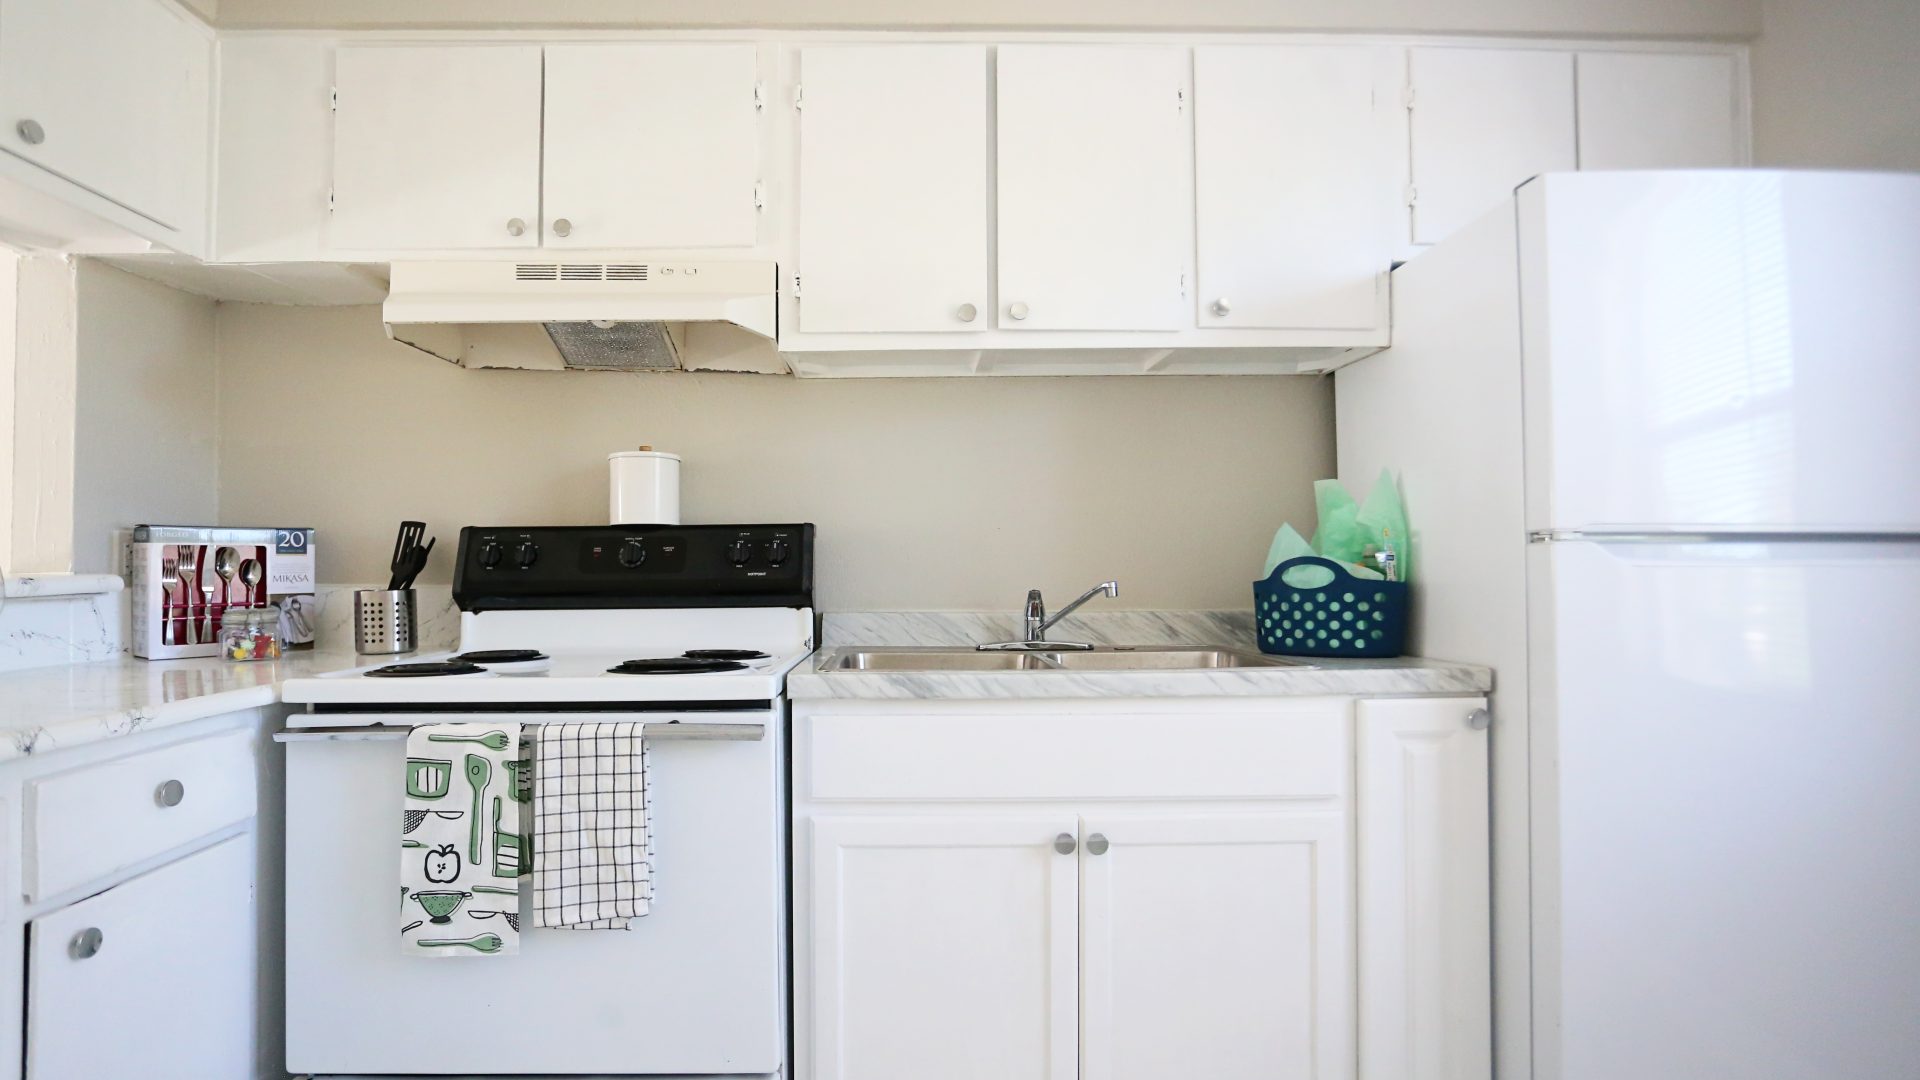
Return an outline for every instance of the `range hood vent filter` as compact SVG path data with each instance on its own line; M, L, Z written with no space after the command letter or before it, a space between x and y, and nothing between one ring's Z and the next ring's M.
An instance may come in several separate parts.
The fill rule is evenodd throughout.
M595 322L548 322L543 326L568 369L642 371L673 370L680 366L678 347L666 325L658 322L599 323Z

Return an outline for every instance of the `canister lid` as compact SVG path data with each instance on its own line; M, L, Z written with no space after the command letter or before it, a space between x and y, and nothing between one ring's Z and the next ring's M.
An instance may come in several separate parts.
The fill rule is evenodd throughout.
M673 453L653 450L651 446L643 445L640 449L631 451L619 451L613 452L608 455L610 461L623 458L648 458L669 459L677 462L681 460L680 455Z

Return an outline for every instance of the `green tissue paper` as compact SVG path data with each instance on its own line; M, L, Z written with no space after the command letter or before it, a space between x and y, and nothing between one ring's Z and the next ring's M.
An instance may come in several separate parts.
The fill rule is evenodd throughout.
M1365 535L1364 545L1374 553L1391 548L1395 557L1396 579L1401 582L1409 582L1412 576L1411 548L1405 511L1390 471L1384 469L1355 518L1355 522ZM1377 567L1377 561L1368 563Z
M1260 576L1263 580L1271 575L1275 568L1289 559L1317 554L1311 544L1296 531L1290 524L1284 524L1275 535L1266 558L1265 564Z
M1283 525L1272 541L1261 576L1264 580L1285 560L1307 555L1318 555L1341 564L1348 574L1367 580L1383 580L1377 555L1390 546L1394 553L1396 581L1410 580L1409 535L1405 512L1390 471L1384 469L1364 503L1356 505L1350 493L1335 479L1316 481L1314 491L1319 524L1309 542L1290 525Z

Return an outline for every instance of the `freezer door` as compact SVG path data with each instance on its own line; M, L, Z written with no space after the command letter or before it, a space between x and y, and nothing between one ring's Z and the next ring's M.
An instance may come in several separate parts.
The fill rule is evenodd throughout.
M1920 1054L1920 670L1920 544L1574 544L1531 544L1532 806L1536 1080L1809 1080L1911 1080Z
M1757 171L1563 173L1537 179L1520 189L1529 529L1576 529L1664 525L1781 530L1920 531L1920 254L1920 175Z

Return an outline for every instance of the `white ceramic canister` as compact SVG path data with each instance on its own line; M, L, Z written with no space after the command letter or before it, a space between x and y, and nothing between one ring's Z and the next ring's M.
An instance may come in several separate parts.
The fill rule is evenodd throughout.
M680 456L656 450L643 444L638 450L612 452L609 457L610 497L609 505L610 525L675 525L680 523Z

